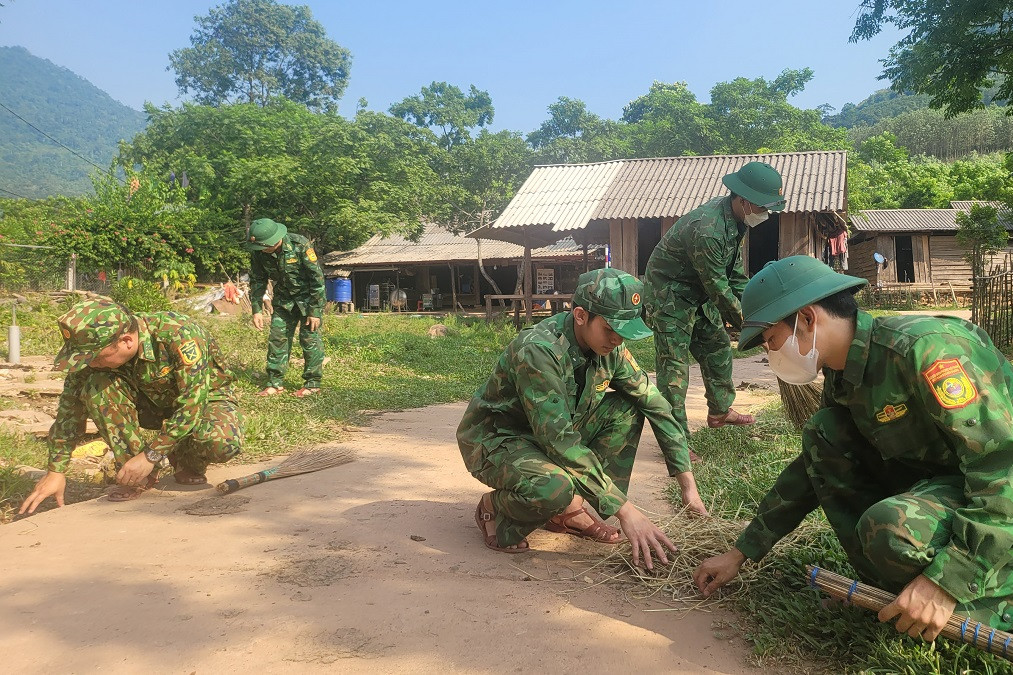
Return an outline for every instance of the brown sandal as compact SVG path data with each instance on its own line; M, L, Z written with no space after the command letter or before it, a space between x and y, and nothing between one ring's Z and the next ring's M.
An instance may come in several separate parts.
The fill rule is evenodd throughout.
M552 532L563 533L601 543L613 545L618 544L623 540L623 536L615 537L621 531L617 528L610 525L587 510L583 506L579 509L564 513L551 519L544 525L544 529ZM583 529L569 525L570 520L584 513L596 521Z
M292 395L299 398L303 398L317 394L321 390L318 388L303 387L293 392Z
M516 548L503 547L499 546L496 534L487 534L486 529L486 523L495 521L495 513L490 509L486 508L485 503L485 495L483 495L476 509L475 516L476 523L481 531L483 536L483 540L486 547L492 550L512 554L525 552L529 550L529 546L527 540L523 539L518 543Z
M281 393L285 391L284 387L267 386L256 394L258 396L263 397L275 395Z
M756 420L754 416L750 414L739 413L730 408L724 415L707 415L707 424L709 428L719 428L727 425L736 426L746 426L754 424Z
M194 472L188 469L182 469L175 472L174 477L176 483L183 485L202 485L208 483L206 475Z
M154 472L147 477L144 484L140 486L117 486L110 490L107 495L108 502L123 502L133 500L141 496L144 492L153 487L157 482L157 477Z

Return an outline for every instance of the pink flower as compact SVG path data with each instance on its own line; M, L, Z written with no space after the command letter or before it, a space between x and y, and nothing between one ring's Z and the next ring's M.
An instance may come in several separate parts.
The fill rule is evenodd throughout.
M193 248L187 248L185 249L186 253L191 254L195 251L194 250Z

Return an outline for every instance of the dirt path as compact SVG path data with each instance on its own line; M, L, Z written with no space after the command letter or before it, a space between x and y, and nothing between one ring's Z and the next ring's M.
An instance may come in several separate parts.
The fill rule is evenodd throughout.
M273 672L496 672L525 670L607 672L755 673L745 664L748 648L740 639L730 641L713 627L721 613L674 614L641 611L661 604L627 602L618 591L581 581L596 545L540 531L530 537L533 552L517 556L498 555L482 547L472 509L485 488L464 470L453 436L465 404L453 404L384 415L346 442L358 451L357 461L335 469L265 484L209 504L212 492L163 484L140 500L119 505L100 499L55 510L0 528L0 555L7 565L0 583L0 645L8 672L146 671L156 673ZM662 513L671 511L659 494L668 481L658 446L648 432L641 446L630 495L639 506ZM755 358L736 362L736 380L771 386L769 372ZM772 395L749 387L736 406L744 410ZM703 421L702 392L694 392L688 411L696 426ZM220 470L211 474L213 482L228 477Z

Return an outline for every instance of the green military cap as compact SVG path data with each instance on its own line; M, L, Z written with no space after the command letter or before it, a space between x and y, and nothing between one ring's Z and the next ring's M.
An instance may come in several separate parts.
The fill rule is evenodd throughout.
M636 340L650 336L652 332L643 321L642 314L643 307L642 302L643 284L632 275L613 268L605 268L586 272L578 277L576 289L573 296L573 305L582 307L593 314L602 316L616 333L625 339Z
M287 226L267 218L263 218L253 221L250 227L248 237L246 244L248 249L253 250L261 250L272 247L282 240L287 233Z
M802 308L846 289L856 289L868 283L865 279L837 273L821 261L807 255L797 255L769 262L750 280L744 289L741 302L743 325L739 340L739 349L749 349L761 341L763 331Z
M70 373L78 371L89 365L98 352L107 347L131 324L132 316L125 308L110 300L98 299L83 301L75 305L57 320L60 331L64 339L64 346L55 358L54 369Z
M754 205L766 208L771 211L782 211L786 205L786 201L783 195L783 185L781 176L776 169L764 162L752 161L744 165L737 171L723 177L721 182L736 195L742 197Z

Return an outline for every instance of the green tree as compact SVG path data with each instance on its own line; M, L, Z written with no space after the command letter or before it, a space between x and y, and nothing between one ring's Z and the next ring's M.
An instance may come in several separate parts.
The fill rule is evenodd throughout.
M467 95L458 87L447 83L434 81L428 86L422 87L420 94L410 96L391 106L388 112L420 127L439 131L439 143L445 150L450 150L468 140L472 129L486 126L493 121L494 111L491 99L487 91L479 90L472 84Z
M536 150L536 162L541 163L577 163L602 161L628 156L620 124L610 120L605 120L590 112L583 101L560 96L556 101L548 106L549 118L540 125L539 129L527 135L527 140Z
M454 182L460 189L454 207L455 212L447 222L455 229L469 231L487 223L496 217L507 204L530 173L534 159L534 154L519 132L504 131L493 133L483 129L474 139L456 148L451 157Z
M892 47L884 63L883 77L890 80L895 91L908 91L931 96L931 107L944 109L947 118L983 106L982 90L997 85L994 97L1008 101L1013 95L1013 44L1009 38L1011 6L1007 0L862 0L861 9L850 38L852 42L869 39L878 34L885 24L891 24L908 33Z
M965 250L965 259L971 266L973 275L977 277L986 274L986 264L989 257L1003 250L1007 245L1009 235L1004 222L998 218L998 210L991 205L973 204L969 212L961 212L956 215L957 227L956 240Z
M275 96L284 96L313 110L334 111L347 85L351 56L347 50L328 38L322 25L313 19L309 7L284 5L272 0L230 0L223 5L211 9L207 15L195 17L197 26L190 40L192 47L175 50L169 56L170 64L167 70L176 72L176 83L182 95L193 93L196 103L214 106L240 101L265 105Z
M846 131L823 124L820 110L801 110L788 102L788 97L800 93L813 76L813 70L806 68L801 70L785 69L775 80L738 78L729 82L718 83L712 88L708 114L712 120L715 137L721 139L721 145L714 151L735 154L749 154L759 152L784 152L814 150L846 149L848 145Z
M708 115L708 106L697 101L685 82L665 83L655 81L647 94L637 98L624 108L622 121L627 124L626 133L631 154L637 157L660 157L693 154L712 154L721 143L714 133L714 122Z

